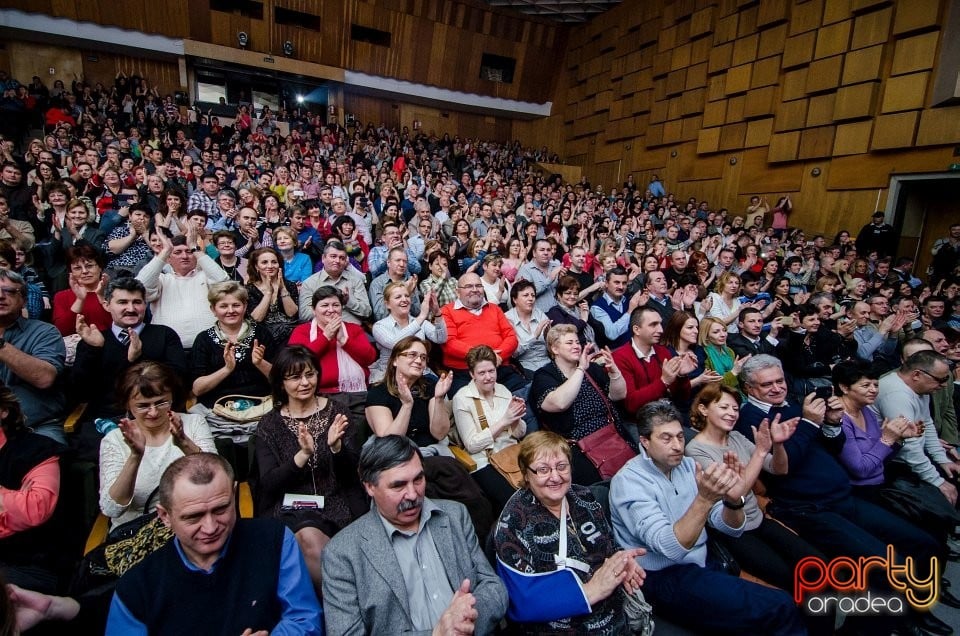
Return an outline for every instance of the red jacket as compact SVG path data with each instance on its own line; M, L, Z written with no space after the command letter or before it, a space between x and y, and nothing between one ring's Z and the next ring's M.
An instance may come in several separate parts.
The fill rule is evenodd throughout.
M686 378L679 378L668 387L661 379L662 370L661 361L675 357L666 347L658 344L654 345L654 355L649 362L642 361L634 352L631 340L613 352L614 361L624 376L627 387L627 394L623 402L626 412L634 415L639 408L648 403L665 397L669 395L681 402L690 395L690 381Z
M311 342L310 335L312 321L296 327L289 338L289 345L302 345L309 349L316 357L320 375L318 389L319 393L340 393L336 340L328 340L322 330L317 329L317 339ZM348 336L347 342L343 347L344 351L364 369L365 380L369 381L369 367L378 357L378 352L366 335L362 327L356 324L344 322Z
M503 360L507 361L514 353L518 346L518 340L513 327L506 318L502 310L496 305L487 302L478 317L465 308L454 309L455 303L448 303L442 307L441 314L446 324L448 338L443 347L443 362L450 369L467 370L465 358L468 351L475 346L486 344L498 352Z

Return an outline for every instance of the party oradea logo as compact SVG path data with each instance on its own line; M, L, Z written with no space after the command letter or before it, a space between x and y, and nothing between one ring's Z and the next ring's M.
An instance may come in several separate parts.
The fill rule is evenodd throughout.
M918 574L918 565L912 557L905 558L901 564L897 562L893 545L887 545L887 555L855 558L840 556L827 561L817 557L806 557L797 563L794 574L794 600L811 615L823 615L838 611L848 615L880 616L905 614L908 607L927 612L936 602L939 594L938 560L932 556L925 576ZM886 580L889 593L878 593L877 582ZM875 581L873 589L869 589L871 580Z

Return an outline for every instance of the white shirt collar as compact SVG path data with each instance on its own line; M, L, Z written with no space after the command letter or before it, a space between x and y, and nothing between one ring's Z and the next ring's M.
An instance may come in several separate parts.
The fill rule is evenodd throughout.
M466 310L476 315L480 315L480 314L488 303L488 301L484 298L479 308L473 309L467 307L463 304L459 298L457 298L454 303L454 310L462 309Z
M656 352L654 346L651 346L649 352L646 354L642 353L634 339L631 339L630 342L634 352L638 358L646 363L650 362L651 359L655 357Z

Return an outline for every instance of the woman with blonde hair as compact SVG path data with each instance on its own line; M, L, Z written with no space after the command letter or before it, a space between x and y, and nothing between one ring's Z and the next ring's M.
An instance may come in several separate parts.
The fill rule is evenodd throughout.
M290 227L285 226L274 229L273 238L276 249L283 261L283 275L286 280L298 285L312 275L313 265L309 256L298 250L298 233Z
M238 442L243 442L256 426L256 422L239 424L216 415L212 410L219 399L229 395L264 397L270 394L269 375L277 344L266 327L247 318L246 311L249 296L246 288L236 281L226 281L209 286L208 300L216 321L213 326L197 335L191 350L191 367L194 372L192 391L199 401L190 411L204 414L212 429L224 436L232 437Z
M701 363L705 369L711 370L722 376L722 383L735 389L739 386L738 377L743 365L751 356L739 357L726 343L728 335L727 329L722 320L711 317L705 317L700 324L698 338L698 359L703 356Z
M414 317L410 316L411 298L406 282L392 281L384 287L383 297L388 315L374 324L372 333L380 351L379 357L370 368L371 383L379 382L384 377L394 346L403 339L412 336L438 344L444 344L447 339L446 323L440 315L434 296L428 292L419 315Z
M581 346L576 327L567 323L550 328L546 335L546 349L551 362L534 372L527 402L533 406L538 421L551 430L577 442L611 423L628 444L635 449L623 427L619 412L611 403L623 399L627 392L626 383L608 347L598 351L593 343ZM577 446L573 452L573 479L575 483L588 484L600 481L600 474L597 468Z
M701 320L706 317L718 318L730 332L735 334L738 330L737 319L742 306L738 298L741 286L741 280L739 275L731 271L720 274L715 283L714 288L702 302L697 306L697 315Z

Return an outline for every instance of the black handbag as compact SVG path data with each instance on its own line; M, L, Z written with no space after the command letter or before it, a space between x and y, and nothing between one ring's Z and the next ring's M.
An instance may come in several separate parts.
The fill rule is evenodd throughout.
M93 590L105 591L113 587L120 576L152 552L167 543L173 535L172 531L161 522L155 511L147 513L114 528L103 543L84 555L70 585L71 595L78 596ZM158 493L159 487L149 495L144 508L149 509L150 503Z

